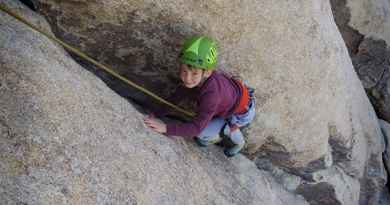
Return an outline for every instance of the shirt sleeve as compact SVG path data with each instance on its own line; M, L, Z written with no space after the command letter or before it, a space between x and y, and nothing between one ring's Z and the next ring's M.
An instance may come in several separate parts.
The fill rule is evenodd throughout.
M217 92L213 91L209 91L204 93L200 95L198 110L196 117L190 122L184 123L171 123L167 124L167 135L174 136L191 137L198 136L211 120L216 113L218 107L219 101L219 96Z
M179 101L185 97L185 88L182 86L178 86L175 91L168 97L167 101L171 103L175 104ZM168 105L160 105L158 109L154 110L154 115L155 113L156 117L163 117L169 114L169 108L166 106Z

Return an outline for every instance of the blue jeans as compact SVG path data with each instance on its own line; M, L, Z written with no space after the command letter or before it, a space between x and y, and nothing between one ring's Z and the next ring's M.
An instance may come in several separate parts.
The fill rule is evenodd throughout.
M254 118L255 114L255 105L254 90L250 89L249 90L250 102L247 109L247 112L246 112L242 114L234 114L228 118L223 118L219 117L213 118L207 126L203 130L199 135L198 138L206 142L213 142L218 141L220 137L219 134L222 129L228 124L234 124L238 126L238 127L242 127L249 124ZM236 144L241 145L245 144L245 141L242 135L228 135L232 141Z

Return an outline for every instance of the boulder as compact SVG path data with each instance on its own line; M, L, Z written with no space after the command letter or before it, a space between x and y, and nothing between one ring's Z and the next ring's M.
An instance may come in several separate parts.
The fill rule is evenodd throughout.
M359 202L359 181L349 176L340 168L336 166L329 169L315 173L313 178L313 182L302 183L296 190L296 193L303 195L308 202L313 205L333 205L337 204L344 205L355 205L358 200ZM363 203L361 200L359 204L377 204L376 200L368 203Z
M378 180L360 180L343 170L347 170L342 164L334 165L326 169L320 170L312 173L299 176L289 173L284 170L272 165L267 159L262 158L258 158L254 161L259 168L268 172L275 178L277 182L283 185L289 191L303 196L311 205L333 205L337 204L342 205L352 205L357 204L374 205L386 202L388 194L387 189L382 187L386 179ZM387 176L383 169L374 169L369 170L371 176Z
M350 13L350 20L348 24L353 28L354 28L366 37L370 37L376 39L381 39L385 40L388 45L390 42L390 2L386 0L374 0L370 1L360 0L346 0L346 5L349 9Z
M70 43L79 47L102 62L112 65L121 73L137 80L146 87L159 89L172 87L168 76L176 72L176 57L183 39L193 34L206 34L216 39L219 43L220 56L219 67L227 71L239 73L249 84L257 89L258 106L259 110L257 120L249 133L248 142L249 153L253 153L266 145L274 149L281 148L280 160L296 167L304 166L313 161L323 158L328 152L329 127L335 125L345 143L352 138L352 127L360 126L358 120L350 122L351 115L361 115L352 110L360 105L368 115L372 110L354 73L344 46L332 19L329 3L320 1L300 2L292 0L276 3L259 2L213 1L141 1L108 3L102 0L86 1L81 0L60 2L37 0L38 10L47 17L57 35ZM375 136L377 127L372 117L365 117L372 125L368 133Z
M350 17L351 19L350 9L346 6L347 2L347 0L330 0L332 8L333 15L336 23L346 45L351 56L357 52L359 45L364 38L364 35L363 35L358 31L354 28L349 25Z
M132 104L112 91L98 78L75 63L61 47L2 12L0 12L0 185L0 204L185 204L307 204L302 198L286 191L264 172L258 170L255 164L241 155L231 159L226 158L219 148L200 149L192 141L176 140L154 133L144 127L142 117ZM0 4L4 4L48 31L47 23L14 0L0 0Z
M384 157L384 162L386 166L388 173L390 173L390 125L387 121L381 120L380 121L381 130L382 130L384 136L384 140L386 145L385 151L383 155Z
M380 198L379 205L385 205L390 204L390 194L388 189L385 189L382 193L381 200Z
M390 121L390 50L386 47L388 47L384 40L377 40L370 38L365 38L360 44L358 48L358 52L352 57L353 63L365 88L368 95L380 118L385 120Z
M337 24L351 55L353 64L358 75L363 84L366 91L380 118L390 121L390 68L390 50L387 48L390 41L390 2L383 0L366 1L362 0L353 1L349 0L331 0L334 16Z
M176 58L183 40L190 35L201 34L209 35L219 42L220 55L218 68L233 73L239 73L252 87L256 88L257 106L257 117L248 131L246 152L248 157L269 159L273 165L312 182L316 172L335 173L331 170L342 170L341 174L330 175L326 179L326 186L316 186L329 188L344 193L351 197L344 198L337 194L328 194L339 198L340 203L355 204L374 204L378 199L377 195L385 182L381 153L384 147L381 141L381 134L374 111L353 68L345 46L334 22L329 2L320 0L308 1L289 0L272 2L251 0L247 1L199 1L170 0L124 1L82 0L60 1L35 0L36 7L48 20L56 35L102 62L112 66L120 73L142 85L166 96L168 92L177 82L175 75L177 71ZM112 88L125 97L132 97L142 104L146 104L145 98L117 81L113 81L108 75L87 65L90 70L95 72ZM344 187L338 187L333 181L338 178L347 179ZM185 143L172 145L176 151L190 146ZM139 118L135 117L133 127L141 127ZM311 186L298 186L301 194ZM359 189L351 189L347 187L359 186ZM90 117L89 121L94 123L94 117ZM109 123L105 130L111 130Z

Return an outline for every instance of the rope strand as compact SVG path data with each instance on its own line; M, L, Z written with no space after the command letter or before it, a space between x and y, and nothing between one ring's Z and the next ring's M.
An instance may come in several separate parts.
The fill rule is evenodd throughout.
M104 70L109 73L113 76L121 80L131 86L137 89L158 101L170 107L183 114L186 119L195 117L195 113L185 110L179 107L174 104L169 102L150 91L124 77L116 72L112 69L105 65L93 59L81 51L74 47L60 40L54 36L47 33L43 31L37 27L26 20L22 17L11 10L4 5L0 3L0 10L15 18L29 27L33 30L45 36L51 40L56 42L61 45L68 50L72 52L85 60L86 60L93 64L99 68Z

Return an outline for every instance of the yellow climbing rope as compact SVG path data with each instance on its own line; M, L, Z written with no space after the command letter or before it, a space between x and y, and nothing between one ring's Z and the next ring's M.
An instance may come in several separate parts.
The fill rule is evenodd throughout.
M58 43L70 51L82 58L86 60L109 73L119 79L131 86L139 90L155 99L160 102L176 110L185 115L184 118L191 118L195 116L195 113L185 110L167 101L148 90L140 86L126 78L117 73L107 66L100 63L85 54L79 50L60 40L54 36L47 33L43 31L26 20L22 17L11 10L4 5L0 3L0 10L4 12L13 17L19 21L25 24L29 27L35 31L40 33L50 39Z

